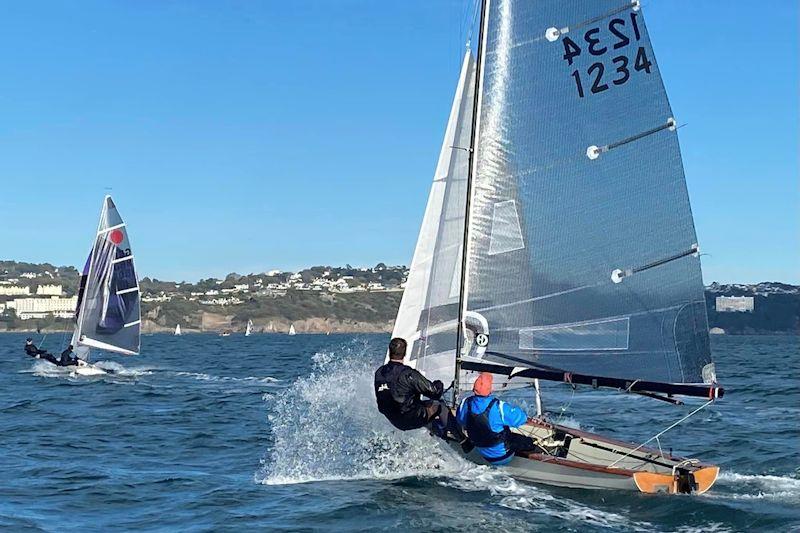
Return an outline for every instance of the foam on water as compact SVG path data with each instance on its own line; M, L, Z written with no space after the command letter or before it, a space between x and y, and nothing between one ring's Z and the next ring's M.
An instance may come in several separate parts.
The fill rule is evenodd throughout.
M546 489L520 482L505 474L502 470L484 466L473 465L439 481L441 485L465 491L486 491L493 497L498 505L510 509L532 513L603 528L622 528L629 531L653 531L655 526L647 522L633 521L624 516L605 509L596 509L562 496L556 497Z
M747 500L770 499L800 502L800 480L794 477L769 475L749 475L732 472L722 472L712 492L708 493L709 497L728 499Z
M369 359L357 354L358 349L349 348L337 353L319 353L314 356L314 370L310 375L298 379L280 396L265 395L264 400L272 404L269 419L272 430L273 443L255 478L257 482L267 484L286 484L330 480L379 478L390 479L414 476L429 476L458 471L463 461L440 445L423 430L401 432L394 429L381 417L376 415L372 380L374 369Z
M374 363L353 348L335 353L319 353L315 355L313 373L297 380L279 396L265 395L263 399L271 404L269 419L273 441L254 480L265 485L281 485L322 481L371 479L392 480L409 477L432 478L441 486L465 492L487 492L489 497L488 503L503 508L539 514L599 528L620 528L633 531L653 531L653 524L634 521L606 509L597 509L563 497L556 498L545 489L518 482L500 469L478 465L468 461L423 430L404 432L395 429L379 415L374 404L373 381Z
M114 361L98 361L91 364L107 372L107 374L87 375L81 375L74 372L75 367L69 367L57 366L45 361L35 361L29 370L22 372L29 372L36 376L52 378L85 379L92 379L103 378L108 376L115 377L136 378L142 376L151 374L153 369L150 367L126 367Z
M242 377L220 376L212 375L205 373L178 371L174 375L193 378L202 381L233 383L249 383L273 385L280 383L283 380L270 376L262 377L252 376Z
M111 374L118 376L129 377L137 377L152 374L152 367L126 367L114 361L98 361L93 364L102 369L107 371Z

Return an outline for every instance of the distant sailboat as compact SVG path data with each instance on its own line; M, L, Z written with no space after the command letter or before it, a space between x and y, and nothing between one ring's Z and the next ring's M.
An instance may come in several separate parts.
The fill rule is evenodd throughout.
M248 319L245 332L245 336L250 336L252 333L253 324L252 320Z
M657 438L721 396L711 356L699 254L674 121L638 1L598 0L590 2L481 0L478 54L467 51L408 279L392 335L408 340L407 364L453 388L452 407L465 397L480 371L492 373L498 390L534 386L538 415L513 432L532 439L530 449L517 452L504 471L523 480L568 487L701 494L714 484L720 468L664 452ZM639 446L551 423L541 409L539 379L600 388L677 403L676 395L704 398L705 403ZM486 464L475 451L468 458ZM658 449L644 446L657 441Z
M89 363L90 348L94 348L127 355L139 354L141 321L139 287L126 225L119 214L111 196L105 196L95 239L81 277L76 310L76 325L71 342L74 352L82 363L74 369L76 373L84 375L105 374L104 370Z
M182 335L181 328L180 324L177 324L175 328L174 335L174 336L178 336Z
M291 324L288 333L288 335L296 335L296 332L294 324Z

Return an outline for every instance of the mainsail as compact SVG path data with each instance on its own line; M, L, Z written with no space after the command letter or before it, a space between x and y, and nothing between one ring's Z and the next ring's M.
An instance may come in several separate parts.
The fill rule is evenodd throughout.
M250 336L252 332L252 328L253 326L252 320L248 319L246 326L245 336Z
M180 324L176 324L175 331L174 329L174 334L175 336L179 336L182 335Z
M654 56L638 0L540 0L485 0L479 61L467 54L434 182L394 333L410 341L409 361L432 379L451 380L459 312L463 324L461 382L469 381L477 370L490 370L508 376L568 380L573 374L592 383L645 391L639 381L662 393L710 394L714 387L666 386L717 382L710 351L698 245L692 218L674 119ZM459 264L464 233L467 237L464 277ZM470 132L473 102L477 109L474 139ZM466 167L470 147L474 145L474 167Z
M675 125L638 2L607 0L589 2L555 0L536 2L498 0L489 2L480 122L470 219L465 308L487 319L490 344L484 359L508 365L541 366L581 374L670 383L715 382L710 353L700 262Z
M76 328L71 342L79 357L86 359L90 347L129 355L138 354L140 345L140 297L138 283L126 226L119 214L111 197L107 195L104 200L97 232L93 247L84 270L76 313Z

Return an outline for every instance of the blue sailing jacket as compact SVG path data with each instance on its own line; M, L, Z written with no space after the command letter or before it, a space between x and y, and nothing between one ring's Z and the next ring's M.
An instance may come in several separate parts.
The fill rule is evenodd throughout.
M527 421L527 413L522 409L499 400L488 413L489 426L494 433L502 433L505 427L514 428L521 426ZM457 421L464 428L469 413L482 413L495 397L490 395L486 397L476 396L464 398L460 404L457 413ZM503 442L487 448L476 447L483 457L490 459L504 456L508 450ZM492 462L496 465L501 465L510 462L513 455L504 460Z

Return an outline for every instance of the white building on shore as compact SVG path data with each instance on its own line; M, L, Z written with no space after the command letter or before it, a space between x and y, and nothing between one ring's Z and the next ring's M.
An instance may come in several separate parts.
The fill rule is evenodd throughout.
M8 285L0 285L0 296L23 296L30 295L30 288L26 286Z
M17 298L6 303L6 307L10 309L14 309L18 317L23 320L53 316L60 318L70 318L74 316L75 310L77 303L77 296L66 298L54 296L49 298Z
M729 297L725 296L716 296L715 307L717 312L754 312L754 297L743 296L739 297L733 296Z
M61 285L39 285L36 290L36 294L42 296L62 296L63 292L63 289Z

